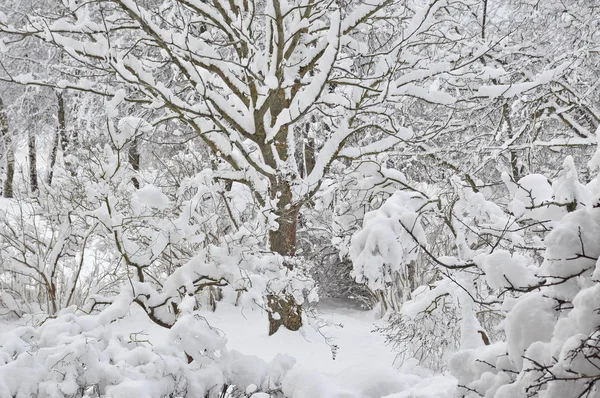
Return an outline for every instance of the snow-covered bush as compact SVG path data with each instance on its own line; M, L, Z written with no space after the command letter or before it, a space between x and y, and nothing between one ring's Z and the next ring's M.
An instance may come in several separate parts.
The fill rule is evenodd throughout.
M599 393L600 369L600 319L597 312L600 307L600 275L598 271L600 219L597 209L600 196L595 179L585 186L579 182L572 159L566 158L562 169L551 188L544 180L534 176L521 180L511 205L512 209L534 219L552 221L545 226L552 228L543 241L544 253L542 263L533 268L534 261L515 255L493 260L492 253L486 257L483 266L489 285L512 295L499 295L505 315L502 326L506 336L504 340L484 348L469 349L458 352L450 362L450 368L462 387L461 396L527 397L532 396L554 397L563 396L592 397ZM519 198L519 191L528 193Z
M98 314L87 315L73 312L74 307L63 311L55 318L46 320L39 328L21 327L0 335L0 396L53 398L64 397L104 397L119 398L133 395L144 398L174 396L219 397L226 391L233 395L245 393L249 387L253 391L276 391L280 389L283 376L294 365L294 359L280 355L270 363L226 349L226 339L200 316L191 312L179 317L158 345L119 330L119 320L131 311L132 296L124 292L111 305ZM184 302L181 306L182 311L186 311Z
M404 303L400 311L389 313L386 326L377 330L386 337L386 341L397 353L396 361L400 364L405 363L413 358L417 360L419 364L433 370L439 371L446 370L448 355L460 348L460 304L455 295L456 289L449 280L440 280L429 287L421 286L411 294L412 299Z
M354 267L351 252L353 235L360 231L366 214L382 207L397 190L407 186L408 182L404 176L396 170L390 169L380 165L386 157L380 156L381 159L365 160L351 163L349 167L340 165L330 172L340 178L326 180L321 191L315 196L314 205L303 212L303 227L299 232L299 245L302 249L302 255L308 255L315 264L314 271L315 278L319 285L319 295L340 298L348 298L358 301L369 309L383 301L391 303L398 301L394 296L404 294L397 288L393 294L389 288L387 296L363 281L358 281L353 274Z
M504 316L502 298L510 298L537 285L541 280L534 275L535 252L531 255L526 248L539 248L539 232L529 227L546 226L547 221L532 220L521 215L516 217L486 198L484 192L475 191L471 186L454 179L455 197L439 197L434 203L440 205L428 207L429 218L438 217L443 223L428 223L427 227L435 227L441 235L449 234L454 240L453 246L431 247L440 237L430 233L431 241L419 241L416 236L410 236L413 246L421 251L422 261L428 263L431 269L429 279L420 279L420 286L411 291L396 314L391 315L389 326L380 330L386 335L388 340L399 352L399 360L416 357L425 365L438 370L445 369L449 355L460 349L481 347L504 337L504 331L498 327ZM516 196L510 205L514 208L521 203ZM520 182L522 189L527 186L526 182ZM393 232L385 236L394 236Z
M600 350L598 335L600 331L600 319L598 315L600 292L600 281L597 265L600 249L597 238L600 233L600 219L593 200L586 207L567 214L549 234L545 240L545 259L536 273L538 278L543 278L543 282L514 301L505 303L509 308L503 326L506 333L506 343L497 343L497 357L506 356L503 366L492 361L486 370L472 373L471 367L465 367L464 355L482 355L480 354L458 353L450 367L465 389L464 396L495 393L497 397L538 396L572 396L591 397L598 393Z
M420 247L426 246L425 234L420 217L431 203L420 194L413 192L397 191L383 203L381 207L368 213L364 217L362 230L353 235L349 254L353 262L353 269L352 274L358 282L364 283L373 291L380 301L384 313L389 309L399 309L401 304L408 298L411 291L427 277L427 273L417 273L416 264Z
M72 181L68 184L56 177L53 188L42 185L34 198L20 197L5 199L0 203L0 260L2 264L0 271L0 289L29 307L29 312L43 311L51 315L63 308L73 305L82 305L89 292L90 280L84 281L84 277L90 277L94 267L90 258L99 260L103 257L98 247L94 247L99 231L99 223L87 215L90 203L86 199L83 190ZM107 276L97 269L95 282L102 277Z
M40 300L36 293L25 297L35 309L53 315L38 328L18 328L0 337L0 396L79 397L122 397L133 392L149 397L182 396L219 396L225 389L237 395L252 383L257 391L277 390L284 370L291 367L289 359L281 358L272 367L258 360L225 350L225 338L204 321L197 311L204 306L215 309L219 298L243 307L251 306L267 310L267 297L292 297L299 305L317 298L308 267L297 260L264 250L269 221L252 215L241 217L225 208L233 199L224 197L226 184L217 180L210 168L181 179L178 187L158 186L147 181L157 173L150 169L137 171L127 155L138 131L151 128L138 118L119 118L112 104L108 103L107 138L73 152L70 158L73 172L56 173L52 186L42 186L36 196L4 200L1 226L2 260L0 279L3 284L2 306L17 314L20 297L3 289L12 285L25 290L31 285L47 296ZM153 346L136 338L122 336L112 324L127 316L132 307L140 308L152 323L164 329L168 337L161 346ZM19 280L10 280L16 274Z

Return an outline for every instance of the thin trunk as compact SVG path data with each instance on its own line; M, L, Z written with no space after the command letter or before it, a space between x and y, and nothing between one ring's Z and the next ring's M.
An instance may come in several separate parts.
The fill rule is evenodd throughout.
M129 162L136 173L140 171L140 155L138 145L138 139L134 137L134 139L130 146L128 154ZM136 176L132 177L132 182L135 188L138 189L140 188L140 183Z
M29 172L31 192L36 192L38 189L37 161L36 140L34 132L31 129L28 134L28 139L29 161Z
M47 179L48 186L51 186L53 179L54 169L56 162L57 154L60 141L60 135L58 131L57 131L55 135L51 153L50 155L50 159L49 172Z
M58 149L62 142L64 137L66 141L65 135L66 127L66 123L64 101L61 93L57 94L58 105L57 114L58 124L50 156L50 161L48 179L47 181L49 186L52 184L55 164L56 164Z
M509 154L509 158L512 176L515 182L519 180L519 176L518 157L516 151L510 149ZM508 138L510 141L514 136L513 128L510 116L510 111L509 106L507 102L505 102L502 109L504 121L506 123Z
M485 39L486 34L485 30L487 22L487 0L483 0L483 11L482 26L481 35L482 39Z
M4 147L6 160L6 172L3 189L3 196L7 198L13 198L13 185L15 166L14 152L12 146L12 141L9 130L8 122L8 118L5 111L2 100L0 98L0 138L2 139Z
M483 330L478 330L478 332L480 335L482 339L482 340L486 346L491 344L488 336Z
M48 304L48 308L50 312L50 315L55 315L58 310L56 292L57 294L57 290L55 285L52 281L49 286L47 288L47 293L49 302Z
M13 184L15 168L15 163L14 152L12 146L12 141L9 135L5 135L6 161L7 162L6 169L6 178L4 182L4 188L3 192L5 198L12 198L14 194L13 189Z
M68 160L68 156L70 151L77 139L77 135L75 129L70 137L67 130L66 111L64 92L60 92L57 96L58 96L58 119L60 138L61 147L63 155L65 169L72 175L70 176L76 176L76 171L74 165Z
M305 176L308 176L313 170L316 162L315 151L315 142L314 138L311 133L311 124L307 122L306 126L305 137L303 146L304 150L304 166ZM312 121L315 122L315 118L313 116Z
M57 95L58 99L58 129L60 136L61 148L63 152L63 156L65 154L69 145L69 138L67 134L66 123L66 116L64 95L62 91Z

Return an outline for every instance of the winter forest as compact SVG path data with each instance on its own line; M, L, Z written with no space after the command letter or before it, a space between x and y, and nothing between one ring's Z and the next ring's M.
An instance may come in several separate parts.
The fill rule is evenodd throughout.
M477 398L600 398L600 1L591 0L0 0L0 398Z

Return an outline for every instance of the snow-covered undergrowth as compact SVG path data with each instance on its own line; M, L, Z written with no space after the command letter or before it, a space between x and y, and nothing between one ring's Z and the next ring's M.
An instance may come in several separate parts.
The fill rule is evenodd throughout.
M399 371L392 366L394 355L384 343L383 338L371 331L383 322L371 313L324 304L321 314L322 324L320 328L305 326L299 333L282 330L273 336L267 336L266 314L258 308L243 310L224 301L217 311L182 319L170 330L149 322L145 313L136 306L128 307L124 298L99 315L75 315L66 310L55 318L46 320L39 328L4 324L0 339L0 397L19 397L109 397L220 396L223 392L260 398L282 395L291 398L342 398L416 397L447 398L452 396L456 383L452 377L437 376L412 362L407 363ZM332 353L330 342L334 342L339 348ZM189 365L185 353L195 359Z
M588 165L593 177L587 184L580 181L574 159L567 155L558 173L551 178L538 174L527 175L517 181L505 174L503 178L509 196L497 202L488 199L493 190L477 189L455 178L455 197L448 201L442 197L425 197L419 192L395 194L381 207L365 215L362 230L353 236L351 253L357 277L379 291L391 288L394 275L409 281L409 273L415 261L429 261L438 273L431 281L414 289L390 318L390 324L382 330L397 350L401 361L417 358L419 362L437 370L448 370L458 381L457 396L510 398L541 397L596 397L600 391L600 227L600 178L598 174L599 158L596 154ZM445 233L454 241L443 252L432 253L436 237L429 241L424 227L437 228L435 217L442 217L449 230ZM448 205L447 216L437 210Z
M543 240L543 258L538 264L533 258L500 250L492 253L480 253L472 260L484 273L488 286L500 292L497 296L505 319L497 327L505 332L505 338L488 345L477 347L464 347L450 361L450 371L458 378L462 396L470 397L485 396L504 398L536 396L545 397L595 397L599 392L597 383L600 379L600 260L600 224L598 176L586 185L580 183L572 158L567 157L558 176L551 185L543 176L531 175L516 183L508 183L513 199L510 204L513 216L525 218L546 226L550 231ZM591 161L590 168L598 166Z

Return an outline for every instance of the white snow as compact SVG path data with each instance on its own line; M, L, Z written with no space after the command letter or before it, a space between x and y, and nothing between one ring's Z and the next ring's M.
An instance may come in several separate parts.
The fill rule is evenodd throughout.
M436 375L409 362L398 369L399 364L394 365L395 353L385 344L381 335L372 331L377 326L382 326L384 321L377 318L373 312L351 309L338 302L325 300L320 306L321 316L328 324L318 331L311 326L304 326L300 332L292 332L282 328L274 336L267 336L267 314L259 309L242 309L226 302L219 303L216 312L202 312L203 318L183 316L170 331L150 322L138 306L130 307L127 317L112 323L113 334L151 343L158 351L168 341L175 341L177 349L182 348L201 363L205 352L221 349L226 343L230 367L229 373L243 377L236 382L248 392L255 391L265 372L283 372L283 390L288 398L378 398L382 397L399 398L451 398L457 382L452 377ZM113 373L119 384L107 389L107 397L129 397L133 394L146 397L162 397L161 391L168 391L169 385L161 381L148 382L131 373L129 378L124 374ZM123 366L144 366L147 372L168 372L167 364L158 366L159 356L145 348L145 342L138 348L128 352L114 346L112 354L117 362L122 361ZM70 336L74 325L66 330L51 328L45 332L50 340L39 343L46 345L60 335L69 345L77 341L75 335ZM339 347L334 360L331 349L324 337ZM16 389L5 379L0 384L12 391ZM11 371L3 368L1 375L5 378ZM4 343L3 353L9 350L10 344ZM68 385L62 382L59 386L64 392ZM258 392L254 397L263 398L268 396ZM78 322L83 328L88 329L91 325ZM273 379L281 376L271 373ZM90 336L89 332L79 329Z

